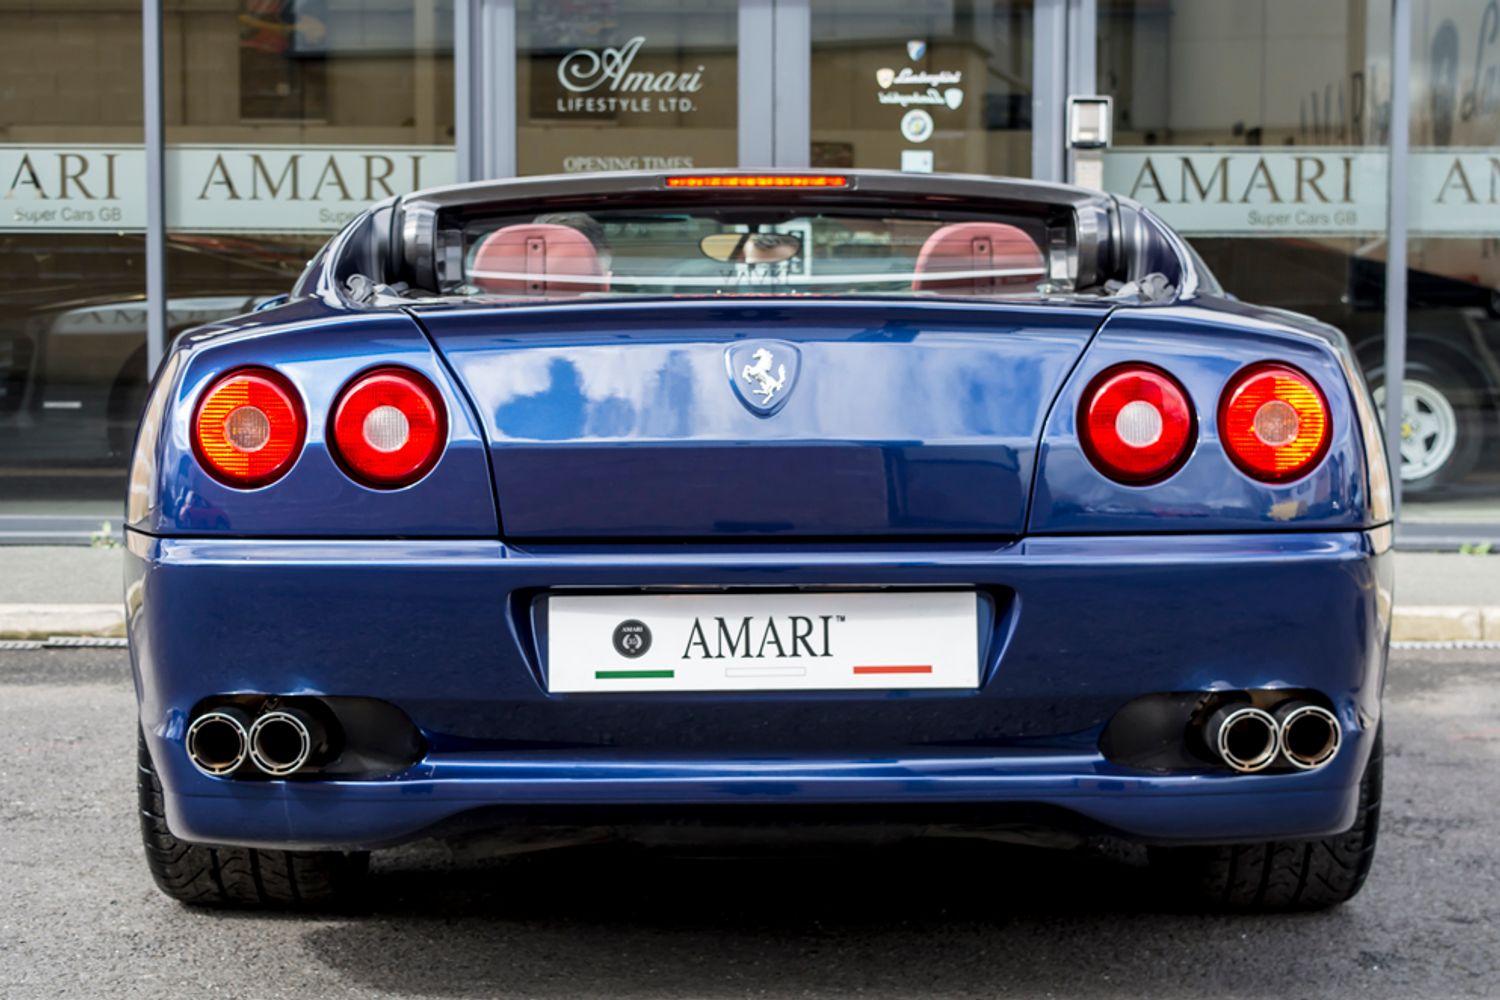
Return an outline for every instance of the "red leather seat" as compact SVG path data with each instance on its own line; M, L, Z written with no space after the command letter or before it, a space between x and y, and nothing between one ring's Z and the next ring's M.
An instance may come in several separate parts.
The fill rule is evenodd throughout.
M1035 285L1045 276L1043 256L1033 240L1021 229L1013 225L991 222L966 222L943 226L928 237L919 253L915 267L914 291L938 291L953 294L988 295ZM1027 268L1028 274L996 276L941 277L943 272L968 272Z
M566 225L529 223L502 227L484 238L475 251L468 275L476 287L489 294L539 296L570 295L607 290L608 284L596 248L586 235ZM569 276L599 279L588 281L567 281Z

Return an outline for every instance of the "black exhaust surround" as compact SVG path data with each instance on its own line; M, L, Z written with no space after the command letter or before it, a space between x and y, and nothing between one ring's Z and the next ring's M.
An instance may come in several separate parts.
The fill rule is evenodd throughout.
M195 759L193 764L205 773L242 780L354 779L387 777L405 770L426 755L426 740L405 713L390 703L373 698L333 696L283 696L256 693L211 696L196 704L190 713L189 732L202 719L220 714L242 719L245 730L252 731L260 719L284 724L271 729L263 725L262 753L284 761L287 753L296 753L293 719L308 731L305 762L287 773L269 773L256 763L248 745L237 766L210 770Z
M1257 689L1207 692L1162 692L1143 696L1126 703L1111 719L1100 736L1099 749L1108 760L1124 766L1163 773L1186 771L1238 771L1262 774L1284 774L1323 766L1337 754L1341 741L1332 702L1320 692L1302 689ZM1326 745L1320 744L1312 724L1298 730L1294 720L1294 753L1311 750L1301 762L1289 758L1287 748L1279 743L1271 760L1263 766L1249 770L1228 765L1216 749L1217 726L1241 707L1269 714L1280 728L1292 715L1331 724Z

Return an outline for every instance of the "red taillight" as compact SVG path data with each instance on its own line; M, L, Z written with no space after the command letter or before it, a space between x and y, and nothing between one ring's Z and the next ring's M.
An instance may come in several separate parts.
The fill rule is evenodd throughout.
M1219 412L1219 435L1229 456L1240 469L1253 478L1266 482L1283 483L1299 477L1316 465L1327 449L1330 437L1330 418L1324 395L1307 375L1287 365L1263 362L1241 371L1228 385L1222 397Z
M377 488L400 488L421 479L435 465L446 443L446 410L438 391L425 377L406 368L387 367L363 373L344 388L332 411L331 440L335 452L348 473L356 480Z
M1195 441L1195 419L1185 390L1167 373L1146 364L1129 363L1109 368L1094 379L1084 396L1079 419L1081 442L1092 463L1103 473L1116 481L1142 486L1166 478L1182 464Z
M847 177L840 175L754 175L730 174L726 175L702 175L670 176L666 178L666 187L673 188L841 188L849 186Z
M281 477L292 466L302 449L306 427L303 409L296 391L284 377L269 369L247 368L227 373L211 386L199 402L193 422L194 449L200 461L216 479L236 488L253 488L266 485Z

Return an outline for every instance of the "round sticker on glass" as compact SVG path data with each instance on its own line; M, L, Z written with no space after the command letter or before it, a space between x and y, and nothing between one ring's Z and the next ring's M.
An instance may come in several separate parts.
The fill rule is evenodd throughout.
M918 143L927 141L932 136L934 129L934 121L930 113L925 110L919 108L907 111L900 122L900 129L904 138L911 142Z

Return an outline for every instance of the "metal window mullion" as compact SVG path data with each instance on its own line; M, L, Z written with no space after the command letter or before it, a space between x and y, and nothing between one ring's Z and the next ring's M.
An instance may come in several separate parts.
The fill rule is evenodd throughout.
M1065 173L1064 158L1063 113L1067 83L1067 53L1068 49L1067 0L1036 0L1033 15L1032 177L1036 180L1063 181Z
M1096 64L1097 60L1097 0L1068 0L1067 11L1067 94L1090 95L1098 93Z
M1385 439L1388 463L1391 472L1393 513L1399 518L1401 503L1401 433L1403 421L1403 382L1406 363L1408 194L1410 138L1409 99L1410 87L1411 21L1411 0L1392 0L1392 58L1391 109L1388 155L1388 199L1386 282L1384 333Z
M476 103L479 116L476 127L480 145L481 168L485 179L516 176L517 170L517 50L518 42L516 0L480 0L479 63L478 77L480 89Z
M454 72L455 178L459 183L477 179L480 175L477 162L478 136L477 106L478 100L476 73L477 67L481 62L476 53L479 0L456 0L454 7Z
M771 76L773 82L773 163L779 167L806 167L810 164L811 142L811 23L810 0L774 0L774 70Z
M166 259L165 175L163 39L163 12L159 0L142 0L143 137L146 175L145 294L148 378L154 376L165 354L168 313Z
M775 65L775 0L740 0L738 12L737 75L738 165L742 167L769 167L775 165L774 99L768 100L764 85L767 78L766 68Z

